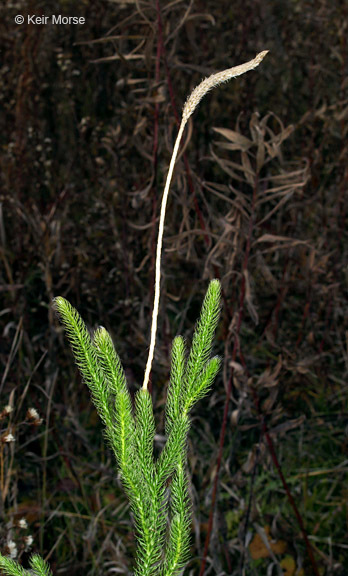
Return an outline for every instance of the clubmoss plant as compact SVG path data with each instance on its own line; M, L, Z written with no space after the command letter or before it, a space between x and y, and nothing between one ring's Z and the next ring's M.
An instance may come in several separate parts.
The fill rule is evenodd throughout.
M209 90L230 79L257 67L268 51L263 51L249 62L213 75L203 81L194 90L184 106L182 120L174 147L162 200L156 256L155 291L149 354L142 388L135 393L134 410L121 363L108 332L100 326L91 337L81 317L68 301L61 297L54 299L54 306L65 328L76 362L91 393L92 400L104 425L106 439L115 456L124 488L130 503L137 535L137 552L135 562L135 576L171 576L179 573L185 566L189 557L190 533L190 505L188 493L186 469L187 455L187 436L190 425L189 413L195 404L208 393L220 367L220 358L211 356L213 340L220 313L220 282L215 279L210 282L195 330L190 351L187 356L184 339L180 335L174 339L171 356L171 371L165 410L165 420L166 444L156 461L153 455L154 438L156 430L152 402L148 387L155 345L160 292L160 267L166 204L179 145L186 123L200 101ZM0 567L7 576L25 576L31 574L39 576L50 576L51 572L45 561L36 554L30 560L31 571L23 569L16 561L0 555Z

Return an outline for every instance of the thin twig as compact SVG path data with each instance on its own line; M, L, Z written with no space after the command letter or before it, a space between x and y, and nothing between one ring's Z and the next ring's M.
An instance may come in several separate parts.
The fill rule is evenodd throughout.
M162 199L157 245L156 256L155 287L155 292L152 319L150 344L149 353L144 376L143 389L147 391L155 347L160 294L161 258L163 238L164 224L168 194L181 139L187 122L189 118L192 114L205 94L222 83L226 82L233 78L243 74L257 67L266 55L268 51L263 51L257 55L254 59L246 63L223 71L212 75L201 82L193 91L185 104L178 134L175 142Z

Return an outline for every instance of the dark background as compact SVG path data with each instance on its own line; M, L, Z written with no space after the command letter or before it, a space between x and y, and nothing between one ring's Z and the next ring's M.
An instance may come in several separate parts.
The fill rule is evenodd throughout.
M193 502L192 560L184 573L191 574L207 574L311 576L348 574L347 411L347 258L345 197L347 189L347 6L338 0L247 0L174 2L62 1L2 2L0 9L1 189L0 205L1 305L1 405L1 416L0 470L1 507L1 551L6 554L15 541L18 558L26 567L29 551L41 552L50 562L55 574L130 574L135 544L128 506L86 387L81 382L66 340L51 308L52 297L62 294L77 308L91 329L103 324L112 334L132 391L141 385L148 349L153 294L155 246L161 195L183 104L191 90L207 75L247 61L266 48L270 51L259 68L206 95L184 135L185 155L178 161L170 195L165 228L159 327L152 377L152 390L161 447L164 402L169 373L171 339L180 332L189 340L210 278L220 277L223 290L223 310L214 350L225 359L213 391L194 411L189 443L190 490ZM85 25L15 25L16 14L84 16ZM43 422L29 416L27 409L35 408ZM10 432L16 442L4 441ZM23 517L29 528L18 525Z

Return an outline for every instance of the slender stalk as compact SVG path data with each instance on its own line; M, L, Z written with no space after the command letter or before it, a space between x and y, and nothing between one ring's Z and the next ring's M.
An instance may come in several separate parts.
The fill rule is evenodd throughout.
M187 182L190 193L190 197L192 197L194 208L202 230L205 243L208 248L211 241L209 236L207 233L207 229L202 212L201 212L194 187L190 168L186 153L184 151L182 156L185 168ZM159 41L161 49L161 54L163 58L166 73L168 89L172 108L178 128L180 125L180 121L175 100L175 97L169 69L166 56L165 48L163 40L162 25L160 10L158 8L158 27ZM222 297L224 305L224 309L229 312L229 316L232 316L232 311L227 299L224 289L222 287ZM215 278L220 279L220 272L216 264L213 264L214 276ZM223 330L224 337L227 337L226 325Z
M161 258L163 238L164 224L168 194L181 139L187 122L189 118L197 107L202 98L212 89L219 85L247 72L257 67L269 51L263 51L256 56L253 60L238 66L230 68L212 75L205 79L195 88L186 102L183 110L182 119L174 147L163 194L161 208L158 238L157 242L155 276L155 292L152 318L150 344L148 358L145 371L143 385L143 389L147 390L150 376L156 340L157 324L160 294L161 264Z
M162 249L164 224L167 200L171 181L175 163L181 139L186 123L186 121L182 120L175 143L170 164L162 200L156 254L155 279L155 292L152 318L151 337L149 353L145 373L143 385L143 389L147 391L152 364L154 352L156 337L159 304L160 292L160 275L161 277L160 266Z

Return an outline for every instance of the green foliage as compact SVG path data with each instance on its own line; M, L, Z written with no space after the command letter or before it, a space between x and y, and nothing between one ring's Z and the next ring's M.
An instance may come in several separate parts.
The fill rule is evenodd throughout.
M187 486L187 480L184 468L184 461L178 463L172 479L171 488L170 515L170 527L167 546L167 552L161 572L162 576L168 576L175 573L186 565L189 555L190 516L189 512L190 508Z
M210 359L213 339L220 312L220 285L218 280L212 280L203 303L200 319L197 324L190 353L186 362L184 339L179 336L173 342L171 374L166 409L166 424L167 442L156 462L153 455L154 439L156 430L151 397L147 389L142 388L136 393L134 412L121 363L107 331L101 327L95 332L92 340L84 323L75 309L62 297L55 298L54 304L67 333L76 362L86 383L90 389L93 402L104 424L106 437L114 453L125 490L130 502L137 534L137 551L135 571L136 576L171 576L177 574L186 564L189 556L190 536L190 506L185 468L187 460L186 442L190 425L189 412L195 403L208 392L220 366L220 361L217 357ZM31 573L22 568L17 562L0 556L0 566L8 576L24 576ZM49 566L38 556L33 556L30 561L31 570L38 576L50 576Z
M219 281L215 280L210 283L209 289L204 300L200 317L194 335L190 354L187 363L184 384L186 390L182 397L184 401L183 408L187 412L195 403L206 394L220 367L220 362L219 358L214 358L209 362L210 355L213 337L215 332L219 317L220 307L220 286Z
M8 576L52 576L52 573L47 563L38 555L33 555L30 559L29 563L30 565L31 571L26 570L21 567L18 563L13 560L3 556L0 553L0 567L4 572Z
M34 574L38 576L52 576L52 573L47 563L38 555L33 555L31 559L30 560L30 565Z
M23 569L18 563L13 560L3 556L0 553L0 568L4 571L6 575L11 576L26 576L30 574L28 571Z

